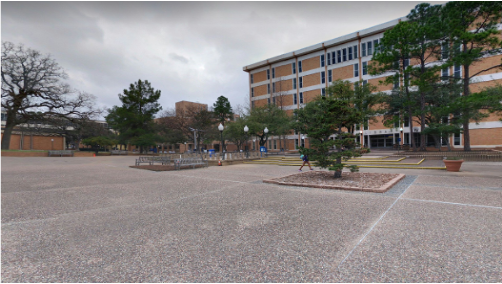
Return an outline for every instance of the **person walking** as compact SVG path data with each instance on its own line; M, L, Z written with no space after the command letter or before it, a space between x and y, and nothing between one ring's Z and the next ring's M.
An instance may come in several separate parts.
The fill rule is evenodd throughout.
M303 167L304 167L306 163L307 163L311 171L312 170L314 169L311 166L307 155L301 155L301 159L303 160L303 163L299 170L301 172Z

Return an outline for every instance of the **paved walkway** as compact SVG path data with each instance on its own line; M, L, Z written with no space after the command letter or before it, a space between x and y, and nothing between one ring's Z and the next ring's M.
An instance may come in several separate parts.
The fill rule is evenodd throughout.
M392 189L383 194L290 187L261 183L265 179L295 173L297 168L263 165L240 165L168 172L155 172L129 168L134 162L134 157L60 158L17 158L3 157L2 162L2 282L427 282L500 282L502 273L502 163L465 162L460 173L420 170L399 170L408 176ZM361 172L382 172L377 169L362 169Z

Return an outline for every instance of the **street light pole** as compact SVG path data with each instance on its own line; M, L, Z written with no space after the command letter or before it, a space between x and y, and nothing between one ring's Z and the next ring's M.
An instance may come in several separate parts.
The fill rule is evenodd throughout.
M264 130L265 140L265 144L268 139L268 136L267 135L269 131L267 127L266 126ZM268 155L268 150L267 152L267 157Z
M245 139L247 145L248 136L248 133L249 129L247 125L245 125L244 129L245 135ZM248 160L249 156L249 146L246 150L246 157Z
M223 132L224 128L221 122L218 127L219 132L220 130L221 136L221 144L220 144L221 146L222 160L225 160L225 158L223 150L223 142L224 144L223 137Z
M402 146L400 146L404 144L401 144L405 142L404 141L403 129L401 126L400 131L401 135L400 135L401 137L400 138L401 140L399 144L398 142L398 154L399 156L399 152Z

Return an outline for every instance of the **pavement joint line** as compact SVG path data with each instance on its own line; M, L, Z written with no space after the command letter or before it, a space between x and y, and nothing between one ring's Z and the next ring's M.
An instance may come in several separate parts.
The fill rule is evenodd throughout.
M346 256L340 263L336 269L340 269L340 267L353 252L371 232L375 227L384 217L403 195L412 184L413 184L417 177L415 177L415 178L406 188L396 199L390 206L380 217L370 228L369 230L359 241Z
M402 198L402 200L406 200L423 202L436 203L446 204L453 205L467 206L474 207L479 207L497 209L501 209L502 211L502 207L493 206L485 205L468 204L464 203L458 203L442 201L432 200L417 199L409 198Z
M51 217L38 219L34 219L19 221L10 222L2 223L1 226L9 226L29 223L33 223L59 219L61 217L66 216L70 216L76 214L98 212L104 210L110 210L137 206L142 204L140 203L133 203L135 204L130 204L118 206L112 206L92 209L74 212L70 212L61 214ZM178 201L196 197L203 196L211 194L220 192L226 190L230 188L235 185L229 185L216 190L206 192L182 197L161 202L149 203L141 206L145 207L164 204Z
M221 179L211 178L207 178L195 176L184 175L178 174L173 174L171 175L184 177L197 178L207 180L223 181L239 183L250 184L254 184L252 183L258 180L248 181L241 181L229 180ZM260 180L262 179L257 179Z
M463 186L459 185L455 186L449 186L432 184L422 183L418 183L414 184L417 186L421 186L440 187L449 188L468 189L472 189L497 190L502 190L502 188L500 187L481 187Z

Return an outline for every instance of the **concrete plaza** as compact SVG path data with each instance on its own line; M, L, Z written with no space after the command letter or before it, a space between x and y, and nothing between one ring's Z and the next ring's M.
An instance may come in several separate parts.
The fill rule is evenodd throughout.
M155 172L130 168L136 157L120 157L72 158L2 158L2 256L2 282L502 282L502 163L465 162L460 173L432 170L365 169L360 172L404 172L408 176L384 194L281 186L262 183L263 179L283 176L297 172L297 167L246 164L169 172Z

